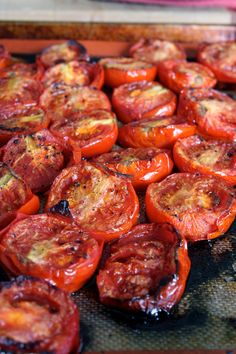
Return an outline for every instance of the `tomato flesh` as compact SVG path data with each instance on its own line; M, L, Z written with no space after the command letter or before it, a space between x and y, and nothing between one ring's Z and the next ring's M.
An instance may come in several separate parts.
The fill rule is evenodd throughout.
M177 233L171 225L165 224L161 225L155 224L140 224L131 229L129 232L110 245L109 252L104 265L100 271L97 278L97 283L101 302L109 306L116 307L136 312L139 311L152 315L158 316L158 311L163 310L168 311L179 301L184 290L190 267L190 262L187 252L187 243L185 240L179 241ZM165 285L161 285L162 279L165 279Z

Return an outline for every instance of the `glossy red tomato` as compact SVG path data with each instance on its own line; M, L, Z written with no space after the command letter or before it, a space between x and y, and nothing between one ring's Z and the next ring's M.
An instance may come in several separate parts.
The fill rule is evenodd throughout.
M212 176L206 176L197 174L181 173L177 173L169 176L160 183L154 183L149 186L146 193L146 212L151 222L169 222L178 230L183 237L192 242L215 238L227 231L235 218L236 210L236 202L234 192L232 188L228 186L219 179Z
M139 210L139 204L137 196L130 181L124 178L117 176L110 171L94 164L83 161L80 164L63 170L59 176L55 180L51 188L46 206L46 210L50 210L55 212L60 211L61 203L66 203L67 207L65 211L67 215L71 215L73 219L82 229L93 232L95 237L99 237L106 241L115 238L128 231L137 221Z
M236 145L232 143L214 140L210 140L208 141L199 136L192 136L184 139L180 139L174 144L173 154L175 163L180 170L180 171L193 173L198 172L209 175L214 175L224 180L228 185L236 185Z
M0 117L0 145L2 145L8 141L14 136L22 134L31 134L38 131L48 127L49 123L49 118L42 109L38 106L26 107L28 106L22 106L22 109L18 110L21 112L16 112L11 115L7 117Z
M173 164L170 151L168 150L159 149L154 147L154 148L135 148L122 149L98 156L99 157L94 158L94 161L105 165L112 170L123 174L128 175L135 189L143 189L147 187L150 183L159 181L164 178L172 172Z
M46 68L53 66L60 63L66 63L75 60L87 60L89 57L87 53L86 48L80 43L74 40L69 40L60 44L55 44L48 47L44 49L38 59L38 65L42 65Z
M48 188L64 166L65 165L65 161L63 153L64 149L63 145L48 131L46 129L31 135L24 135L12 138L3 148L3 161L11 167L15 173L16 173L29 185L33 192L43 192Z
M200 46L198 53L198 61L212 70L219 81L229 83L236 83L236 42L221 42L219 43L214 43L202 46Z
M180 117L174 116L173 117L153 118L127 124L123 126L119 129L119 142L122 146L127 147L132 147L136 148L141 147L156 147L160 148L173 146L177 139L189 136L194 135L196 131L196 126L192 124L186 122L186 120Z
M234 141L236 140L236 118L235 114L236 108L236 101L232 99L228 96L222 93L212 89L196 89L194 90L185 90L181 93L178 108L178 115L186 118L190 122L197 123L198 130L201 134L212 137Z
M184 60L186 57L185 51L184 51L183 47L178 44L172 42L155 39L144 39L142 38L136 43L131 47L129 52L132 57L136 59L157 64L164 60L176 60L180 59Z
M86 157L90 157L110 151L116 141L118 134L117 122L114 113L106 110L95 110L89 112L79 113L75 113L57 121L52 125L50 129L53 134L58 136L69 142L73 146L79 147L81 150L82 156Z
M178 61L176 60L171 60L167 61L164 61L159 64L159 78L161 83L165 86L177 93L186 88L212 88L217 83L215 76L211 70L204 66L198 63Z
M4 352L11 353L44 353L69 354L77 350L79 345L79 316L77 308L68 294L44 281L31 277L21 276L11 281L0 283L0 310L1 326L0 347Z
M140 311L157 317L160 310L169 311L180 299L184 291L190 268L190 262L187 251L187 242L184 240L179 240L179 236L172 226L168 224L140 224L133 228L119 239L111 244L106 261L97 278L97 283L101 302L109 306L120 308L135 312Z
M0 262L10 274L16 276L22 274L34 276L48 281L60 288L66 291L73 292L81 288L92 275L96 269L102 253L103 245L103 241L94 239L88 232L82 230L76 225L71 223L70 219L58 215L42 214L28 217L22 214L20 218L10 224L0 235Z
M51 84L58 83L63 83L61 84L76 86L74 85L85 86L91 86L95 87L99 89L103 86L104 80L104 71L102 66L98 64L91 64L86 62L70 61L72 62L58 64L48 69L45 73L42 80L45 87L49 87Z
M73 86L58 84L54 84L45 90L40 98L40 102L43 108L45 108L50 116L50 120L53 121L57 120L66 115L69 116L71 113L76 112L90 111L100 109L111 110L111 105L109 100L107 96L103 92L92 87L85 87Z
M146 80L147 81L152 81L155 79L157 70L155 65L150 63L130 58L121 57L115 58L104 58L100 60L100 64L104 67L105 75L105 84L113 88L117 87L124 84L134 82Z
M122 122L127 123L133 121L145 119L153 117L167 116L171 116L174 112L176 107L176 97L174 93L169 90L158 83L154 82L141 81L123 85L115 89L112 96L112 105L118 117Z
M39 208L39 198L32 193L30 189L26 184L19 176L15 175L13 171L4 163L0 162L0 225L0 230L4 227L15 218L17 212L21 212L27 214L33 214L37 212Z

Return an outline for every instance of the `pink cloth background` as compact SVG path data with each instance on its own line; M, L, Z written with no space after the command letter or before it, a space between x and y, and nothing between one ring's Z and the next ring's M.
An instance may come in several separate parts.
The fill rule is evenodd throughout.
M118 2L134 3L145 4L157 4L161 5L182 6L189 6L204 7L208 6L209 7L226 7L234 9L236 9L236 0L115 0Z

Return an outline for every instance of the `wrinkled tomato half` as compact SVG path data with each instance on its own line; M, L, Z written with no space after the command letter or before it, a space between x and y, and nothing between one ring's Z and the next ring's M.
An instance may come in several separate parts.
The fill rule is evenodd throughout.
M158 83L154 82L141 81L123 85L115 89L112 96L112 104L115 111L118 117L122 122L127 123L134 121L150 118L152 117L169 116L173 115L176 107L176 97L174 93L169 90Z
M134 82L146 80L147 81L152 81L155 79L157 70L155 65L153 64L130 58L119 57L117 58L104 58L100 60L100 64L104 67L105 75L105 84L113 88L117 87L124 84Z
M198 63L188 62L183 62L175 60L171 60L169 61L164 61L159 64L159 78L161 83L165 86L177 93L186 88L212 88L217 83L215 76L211 70L204 66Z
M18 112L14 113L10 116L4 118L0 116L0 145L2 145L11 139L13 136L23 134L31 134L45 128L49 125L49 121L48 117L45 113L40 107L36 106L31 107L23 106L19 114Z
M236 144L221 141L213 140L208 141L198 136L192 136L184 139L180 139L174 144L173 154L175 163L180 170L180 171L193 173L197 172L209 175L214 175L224 180L228 185L236 185Z
M30 189L24 181L18 176L4 163L0 162L0 225L0 230L4 227L15 218L17 212L21 212L27 214L33 214L37 212L39 208L39 198L33 194Z
M197 174L181 173L177 173L169 176L161 182L149 185L146 194L146 209L147 215L151 222L158 222L162 223L167 222L171 223L180 233L183 237L192 242L215 238L226 232L234 220L236 211L236 202L234 198L234 192L232 188L228 186L219 179L212 176L206 176Z
M169 311L180 299L184 291L190 268L190 261L188 257L187 244L186 240L180 240L178 235L174 228L168 224L140 224L133 228L119 239L111 243L107 257L104 265L97 276L97 284L101 302L109 306L115 307L135 312L140 311L150 315L157 316L160 310Z
M38 59L38 64L41 65L46 68L51 67L57 64L61 63L65 63L76 60L87 60L89 57L86 48L80 43L74 40L69 40L65 42L60 44L55 44L48 47L44 49Z
M172 42L155 39L144 39L142 38L136 43L131 47L129 52L131 56L137 60L141 60L155 64L159 64L162 60L177 60L182 59L182 60L186 59L186 55L183 47L178 44Z
M219 43L214 43L202 46L199 49L197 59L198 57L198 61L212 70L219 81L229 83L236 83L236 42L221 42Z
M47 129L43 130L31 135L23 135L12 138L3 148L3 161L29 185L33 192L43 192L48 188L64 166L65 162L64 155L63 156L64 147Z
M103 86L104 80L104 71L102 66L98 64L91 64L86 62L70 61L72 62L58 64L48 69L45 73L42 80L45 87L49 87L51 84L58 83L63 83L61 84L76 86L74 85L83 86L91 86L95 87L99 89Z
M212 89L196 89L194 90L185 90L181 92L178 109L178 115L187 118L188 121L196 123L199 133L207 136L234 141L236 138L236 120L235 116L236 106L236 101L232 99L227 95Z
M0 235L0 262L10 274L16 276L22 274L34 276L48 281L60 288L66 291L73 292L81 288L92 275L96 269L102 253L103 245L103 241L94 239L88 232L82 230L76 225L71 223L70 219L57 215L41 214L28 217L22 215L21 218L11 223Z
M139 204L137 196L130 181L124 178L117 176L109 170L97 165L82 161L80 164L63 170L59 176L55 180L51 188L46 206L46 210L54 212L60 212L61 207L65 202L67 206L66 210L67 215L71 215L76 224L86 231L91 231L95 237L99 237L105 241L115 238L128 231L137 221L139 210Z
M156 147L160 148L167 147L171 147L177 140L177 139L189 136L194 135L196 131L196 126L192 124L186 122L186 120L180 117L174 116L171 117L155 118L143 120L138 122L133 122L123 126L119 130L119 137L118 139L120 144L125 147L131 147L135 148L142 147Z
M45 281L30 277L21 276L11 281L0 283L0 316L1 320L0 331L0 348L8 353L42 353L69 354L78 349L79 343L79 316L77 308L70 297L69 294L53 286Z
M88 158L96 155L110 151L116 141L118 134L118 129L115 114L106 110L93 110L95 111L80 113L75 113L55 122L50 129L52 133L70 142L71 145L79 147L83 156Z
M74 112L78 112L89 111L100 109L111 110L111 105L109 100L107 96L101 91L95 88L91 87L85 87L73 86L58 84L54 84L45 90L40 98L40 103L47 111L50 116L50 121L55 121L66 115L67 116Z
M32 79L39 80L40 80L43 74L43 70L39 68L34 64L32 64L17 62L18 63L14 63L8 67L0 71L0 78L8 78L19 77L23 78L28 77Z
M143 189L147 187L150 183L159 181L164 178L171 173L173 167L173 163L171 157L170 151L166 150L162 150L154 147L154 148L135 148L122 149L98 156L99 157L94 158L94 161L105 165L112 170L129 176L132 183L135 189Z

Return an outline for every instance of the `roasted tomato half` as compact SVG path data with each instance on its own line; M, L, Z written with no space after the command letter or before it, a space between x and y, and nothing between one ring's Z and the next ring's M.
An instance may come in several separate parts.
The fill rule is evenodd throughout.
M78 147L81 149L82 156L86 157L90 157L110 151L112 147L115 143L118 135L118 130L116 118L113 112L105 110L95 110L95 111L80 113L75 113L55 122L50 129L53 134L59 136L67 141L69 141L70 145Z
M1 320L0 329L0 347L4 352L20 354L29 353L44 353L69 354L77 350L79 345L79 316L77 308L70 297L69 294L53 286L47 282L39 279L23 276L21 276L11 281L0 283L0 316Z
M41 214L28 217L21 215L21 218L11 223L0 235L0 260L5 269L12 275L16 276L22 274L30 275L47 280L58 287L66 291L73 292L81 288L92 275L96 269L102 253L103 245L103 241L94 239L88 232L84 231L74 224L72 224L70 219L58 215L48 214Z
M155 64L159 64L162 60L177 60L182 59L182 60L186 59L186 55L184 49L178 44L172 42L155 39L144 39L142 38L136 43L131 47L129 52L132 57L138 60L141 60Z
M228 185L236 185L236 144L221 141L213 140L208 141L199 136L192 136L184 139L180 139L175 143L173 151L174 159L175 163L180 171L193 173L198 172L209 175L214 175L224 180Z
M47 204L45 209L54 212L60 212L61 206L66 203L67 207L66 214L71 215L75 222L82 228L87 231L91 231L95 237L99 237L106 241L115 238L128 231L137 221L139 210L139 204L137 196L130 181L126 179L116 175L109 170L88 162L82 161L80 164L63 170L59 176L55 180L50 191Z
M212 88L217 83L215 76L211 70L204 66L198 63L178 61L176 60L170 60L168 61L164 61L159 64L159 78L162 84L177 93L186 88Z
M15 218L17 212L21 212L27 214L33 214L37 212L39 208L39 198L33 194L30 189L22 179L16 175L14 173L6 164L0 162L0 225L0 230L4 227L11 221Z
M80 43L74 40L69 40L65 42L60 44L55 44L48 47L43 50L39 58L38 59L38 65L42 65L46 68L53 66L60 63L65 63L70 62L76 60L87 60L89 57L86 48Z
M205 45L200 47L198 53L198 61L204 65L210 68L214 73L219 81L229 83L236 83L236 42L219 42L221 43L216 43Z
M196 126L192 124L186 122L186 120L180 117L175 116L171 117L156 118L148 119L137 122L133 122L123 126L119 130L119 142L122 146L127 147L132 147L136 148L141 147L156 147L160 148L167 147L171 147L177 140L177 139L189 136L194 135L196 131Z
M130 58L119 57L117 58L105 58L100 60L100 64L104 67L105 75L105 84L113 88L128 83L146 80L147 81L152 81L155 79L157 70L155 65L153 64Z
M150 183L159 181L164 178L171 173L173 167L173 163L171 157L170 151L156 148L135 148L121 149L105 154L103 154L95 158L94 161L105 165L112 170L129 176L133 185L135 189L143 189L147 187Z
M95 88L91 87L85 87L73 86L58 84L54 84L45 90L40 98L40 102L42 106L47 110L50 116L50 120L54 121L59 119L63 116L68 115L74 112L89 111L100 109L111 110L111 105L109 100L107 96L101 91Z
M234 220L236 211L236 203L233 189L219 179L212 176L206 176L197 174L181 173L177 173L169 176L161 182L149 185L146 194L146 211L149 219L153 222L168 222L175 226L182 236L192 242L213 239L226 232Z
M112 104L115 111L118 117L122 122L127 123L138 120L150 118L152 117L169 116L173 115L176 107L176 97L174 93L169 90L158 83L154 82L141 81L123 85L115 89L112 96Z
M235 115L236 107L236 101L232 99L228 96L222 93L212 89L197 89L193 90L185 90L181 92L178 109L178 115L187 118L189 121L197 124L199 133L207 136L234 141L236 140L236 119Z
M38 69L36 65L32 64L24 63L18 62L20 63L15 63L8 67L0 71L0 78L4 78L21 77L23 78L28 77L33 79L40 80L42 76L43 72L43 71Z
M2 145L11 139L13 136L21 134L31 134L45 128L49 125L49 118L41 108L37 106L28 107L26 106L22 106L22 109L18 110L21 112L14 112L11 116L5 117L0 117L0 145Z
M104 71L102 66L98 64L91 64L86 62L70 61L72 62L58 64L53 67L49 68L45 73L42 80L45 87L49 87L51 84L58 83L75 86L75 85L82 86L91 86L95 87L99 89L101 88L104 82Z
M3 69L8 66L11 62L12 61L10 55L6 49L3 45L0 45L0 69Z
M179 239L179 236L173 227L168 224L140 224L131 229L128 233L112 243L111 243L105 264L100 271L97 278L97 283L101 302L109 306L115 307L136 312L140 311L150 315L157 316L160 310L169 311L180 299L184 291L190 268L190 261L188 257L187 246L187 241Z
M64 166L65 162L63 153L64 149L63 145L46 129L31 135L24 135L12 138L3 148L3 161L11 167L15 173L16 173L29 185L33 192L43 192L48 188Z

